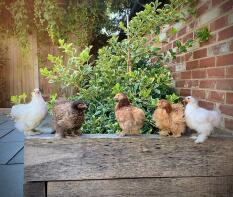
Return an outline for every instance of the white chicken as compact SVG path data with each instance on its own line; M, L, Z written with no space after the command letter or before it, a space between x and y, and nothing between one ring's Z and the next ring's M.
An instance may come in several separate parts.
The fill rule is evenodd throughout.
M215 126L216 128L220 123L220 113L216 111L213 111L207 110L198 106L198 103L196 99L190 96L186 97L185 96L184 102L188 103L187 104L185 108L185 115L186 125L191 129L197 130L198 136L192 136L191 138L195 140L195 143L202 143L206 140L213 130Z
M48 111L46 103L40 93L39 89L35 89L32 93L32 98L30 103L24 104L19 104L12 107L11 111L11 115L15 122L15 127L19 130L23 132L24 132L25 136L36 134L33 130L34 129L39 125L46 116Z

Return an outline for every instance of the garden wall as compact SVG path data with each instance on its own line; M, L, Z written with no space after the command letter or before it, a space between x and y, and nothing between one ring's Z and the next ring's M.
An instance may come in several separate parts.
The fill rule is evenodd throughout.
M222 117L221 128L231 131L233 134L233 0L198 0L196 17L190 17L187 23L183 25L181 24L176 24L179 30L174 36L169 39L167 44L163 44L163 48L166 49L171 48L175 46L175 40L179 39L184 42L194 37L194 32L198 29L204 27L208 27L211 32L211 37L208 41L198 44L198 46L194 46L192 50L182 56L178 56L176 61L167 66L172 70L177 90L181 96L185 96L192 95L198 99L201 106L207 109L212 109L218 106L222 113Z

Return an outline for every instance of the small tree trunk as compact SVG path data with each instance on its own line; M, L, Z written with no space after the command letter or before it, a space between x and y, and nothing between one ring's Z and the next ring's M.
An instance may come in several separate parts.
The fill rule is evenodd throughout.
M129 32L128 31L129 21L129 17L127 14L127 38L129 46L128 47L127 62L127 71L130 72L132 71L131 58L130 43Z

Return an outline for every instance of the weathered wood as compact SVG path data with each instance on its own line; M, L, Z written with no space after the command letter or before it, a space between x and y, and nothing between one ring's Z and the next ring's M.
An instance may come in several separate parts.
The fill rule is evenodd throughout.
M24 184L24 197L46 197L46 183L44 182L29 182Z
M214 197L212 196L221 197L228 197L233 196L233 176L229 176L227 177L197 177L175 178L150 178L128 179L102 180L75 181L55 182L48 182L48 197L62 197L66 196L73 197L113 197L123 197L127 196L142 197L154 196L165 197Z
M190 139L186 137L176 138L177 139L166 137L158 139L157 137L152 138L139 136L141 137L119 138L104 138L100 139L96 138L77 138L51 141L51 140L30 139L25 141L25 181L75 180L102 179L126 178L155 177L181 177L204 176L233 176L233 138L218 138L212 137L202 144L196 144Z
M18 95L24 92L29 95L27 99L30 99L30 93L34 88L39 86L39 79L37 49L37 37L34 33L28 36L29 49L26 53L22 53L21 49L20 44L15 37L4 37L0 38L0 52L1 50L0 57L1 61L0 62L0 72L1 70L0 79L0 85L1 89L0 94L0 107L9 107L13 105L10 101L10 97L13 95Z

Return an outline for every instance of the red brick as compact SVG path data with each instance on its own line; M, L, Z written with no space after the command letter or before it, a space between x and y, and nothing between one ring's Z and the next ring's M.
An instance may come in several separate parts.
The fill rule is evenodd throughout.
M208 78L224 78L225 74L225 69L223 68L212 68L207 70L207 74Z
M233 66L226 68L226 77L229 78L233 78Z
M208 56L207 55L207 48L203 48L205 49L200 49L193 52L193 57L194 59L198 59L204 57Z
M207 11L209 6L209 2L207 2L205 3L197 9L197 13L196 11L197 15L196 13L197 17L198 17L203 14Z
M233 51L233 42L224 42L226 43L221 43L211 47L208 50L208 54L211 55L220 55L226 53L230 53L228 52Z
M225 55L219 56L217 57L217 61L216 66L220 66L233 65L233 54L227 54L229 55Z
M201 82L200 80L199 88L212 89L214 89L216 85L216 81L214 80L202 80Z
M227 26L228 22L228 20L227 16L222 16L222 17L216 20L210 24L210 30L211 32L222 28L226 26Z
M181 89L180 91L180 95L183 96L190 96L191 94L191 90L189 89Z
M198 87L199 83L199 81L197 80L189 80L191 81L187 81L188 87Z
M180 73L172 73L172 76L174 80L180 79Z
M233 37L233 26L229 26L231 27L226 28L218 33L218 41L219 41Z
M179 88L180 87L184 87L185 85L185 81L184 80L180 81L181 80L177 81L176 80L176 85L175 86Z
M199 61L197 60L193 61L191 61L186 63L186 70L191 70L199 68Z
M221 105L220 107L220 111L224 114L226 115L233 116L233 106L229 105Z
M185 36L184 35L182 42L183 40L183 43L187 42L189 40L193 39L193 32L190 33Z
M221 12L224 13L225 13L230 10L233 9L233 1L232 0L228 0L227 2L220 6Z
M199 106L209 110L212 110L214 108L214 104L210 102L204 101L199 101Z
M218 80L217 83L216 88L220 90L229 90L233 91L233 79L228 79L230 80Z
M186 72L181 72L181 79L190 79L191 77L191 71L184 71Z
M177 56L176 58L176 62L179 63L183 62L183 58L184 60L183 56Z
M172 43L168 43L170 44L167 44L162 47L162 51L166 51L172 48Z
M233 93L226 93L226 103L229 104L233 104Z
M199 78L197 79L202 78L206 78L206 70L196 70L192 71L192 79Z
M196 21L192 21L189 25L189 27L188 25L189 29L193 29L195 26L197 22Z
M213 7L217 5L218 5L224 1L222 0L212 0L212 5Z
M199 81L197 80L178 80L180 81L176 81L176 87L181 88L185 88L198 87Z
M203 99L205 98L205 91L203 90L194 90L193 88L192 92L192 96L196 98Z
M226 128L233 131L233 120L231 119L225 118L225 128Z
M171 42L176 39L176 34L172 35L169 39L169 42Z
M225 97L225 93L223 92L211 91L210 93L209 91L208 99L211 101L224 102Z
M182 35L186 34L186 25L185 27L181 29L178 33L177 37L184 36Z
M192 57L192 52L189 52L184 55L184 59L185 61L189 61Z
M215 67L215 57L211 57L209 58L201 59L200 62L200 68Z

